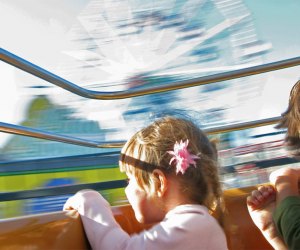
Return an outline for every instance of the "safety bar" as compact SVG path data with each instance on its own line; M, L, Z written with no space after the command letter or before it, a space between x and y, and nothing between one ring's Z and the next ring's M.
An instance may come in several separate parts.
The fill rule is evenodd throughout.
M58 134L40 130L38 129L29 128L24 126L16 125L0 122L0 132L26 136L31 137L48 140L60 142L82 146L88 147L99 148L119 148L123 146L124 142L124 141L99 142L89 140L63 135Z
M82 146L98 148L119 148L124 145L125 141L113 141L99 142L82 139L58 134L35 129L22 126L16 125L0 122L0 132L26 136L42 139L50 140L60 142ZM212 134L222 133L251 128L269 125L277 123L280 119L280 117L272 117L274 118L269 118L250 122L240 123L235 124L226 126L222 126L214 128L204 129L205 133Z
M241 130L253 128L257 127L270 125L275 124L279 122L281 118L281 116L277 116L279 117L268 118L254 121L248 122L239 123L231 125L220 126L215 128L211 128L205 129L203 130L208 134L217 134L235 131L237 130Z
M133 89L124 91L106 92L102 92L85 89L50 72L5 50L0 47L0 60L38 77L71 92L86 98L107 100L128 98L138 96L152 94L185 88L208 84L216 82L234 79L254 75L268 72L296 66L300 65L300 57L297 57L247 68L201 77L190 80L183 81L142 89Z

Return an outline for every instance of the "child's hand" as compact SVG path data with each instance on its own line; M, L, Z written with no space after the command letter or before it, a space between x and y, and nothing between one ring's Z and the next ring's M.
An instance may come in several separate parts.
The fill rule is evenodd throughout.
M249 213L252 218L253 221L258 228L262 231L267 230L269 226L274 223L273 222L272 215L275 208L276 191L275 190L271 185L264 185L266 186L261 186L256 190L252 191L251 195L247 197L247 205Z
M275 209L276 191L272 185L265 185L260 187L256 190L252 191L251 195L247 197L247 205L249 213L255 225L257 226L264 236L275 249L287 249L283 241L279 235L277 231L276 227L273 221L273 213Z
M76 201L75 195L69 198L68 199L64 205L63 208L64 211L69 210L77 210L77 205L75 205Z
M80 213L83 208L84 203L86 199L91 193L95 193L96 191L85 189L87 190L82 190L78 192L74 195L69 198L64 205L63 210L76 210Z

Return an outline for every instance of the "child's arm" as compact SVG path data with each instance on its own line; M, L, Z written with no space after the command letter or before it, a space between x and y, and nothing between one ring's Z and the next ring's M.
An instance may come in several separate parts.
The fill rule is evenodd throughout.
M276 202L276 209L274 215L274 220L276 225L279 232L282 236L289 249L299 249L300 243L300 200L298 184L300 177L300 169L286 168L281 168L270 175L270 180L275 187L277 191Z
M74 195L73 197L69 198L64 207L65 210L75 209L79 212L88 240L93 250L139 250L152 249L161 250L170 249L174 250L191 249L197 249L203 245L210 244L208 249L227 249L225 236L218 224L209 214L205 208L190 208L193 212L180 211L171 215L169 219L155 225L149 230L129 236L119 225L115 220L110 207L108 203L98 192L90 190L83 190Z
M283 240L278 233L275 225L273 221L273 213L275 209L276 192L273 186L269 185L265 185L259 187L251 193L251 195L247 197L247 205L249 213L254 223L274 249L283 250L287 248Z
M64 210L69 210L73 209L77 210L81 217L85 232L90 244L93 249L99 249L103 250L114 249L124 249L123 244L125 244L129 237L129 235L124 231L121 228L114 218L109 204L98 192L91 190L82 190L77 193L73 196L69 198L64 206Z
M300 169L296 169L287 167L288 168L281 168L271 173L270 177L270 181L275 187L277 192L276 203L278 205L286 198L290 196L298 196L299 192L298 183L300 179Z

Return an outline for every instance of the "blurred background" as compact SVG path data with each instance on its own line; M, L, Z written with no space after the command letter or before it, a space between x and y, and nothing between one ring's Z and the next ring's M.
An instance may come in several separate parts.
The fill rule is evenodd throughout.
M167 0L163 1L117 0L0 0L0 47L11 52L81 87L102 92L111 92L146 88L249 67L300 56L300 35L296 28L300 25L297 11L300 7L298 0L236 0ZM127 140L137 130L159 117L166 115L177 115L193 119L202 129L211 129L219 126L279 116L286 109L290 89L299 78L299 67L281 70L243 78L173 91L117 100L93 100L78 96L0 61L0 122L10 123L90 140L99 141ZM0 192L4 192L121 179L125 177L117 169L119 149L91 148L8 134L0 132ZM270 171L285 164L294 164L295 160L288 158L283 145L284 131L275 129L273 125L214 135L219 140L220 170L225 188L239 187L266 182ZM0 202L0 218L18 215L60 210L67 196ZM101 191L113 206L127 202L122 189Z

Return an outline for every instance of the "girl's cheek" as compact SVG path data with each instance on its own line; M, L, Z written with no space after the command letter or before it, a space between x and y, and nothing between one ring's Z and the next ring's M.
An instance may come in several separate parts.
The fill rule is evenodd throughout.
M136 203L135 200L134 195L132 191L128 185L125 189L125 193L128 201L130 205L131 205L134 210L135 208Z
M130 203L130 193L131 195L130 189L130 185L126 185L128 186L125 188L125 193L128 200Z
M128 184L125 189L125 193L128 199Z

